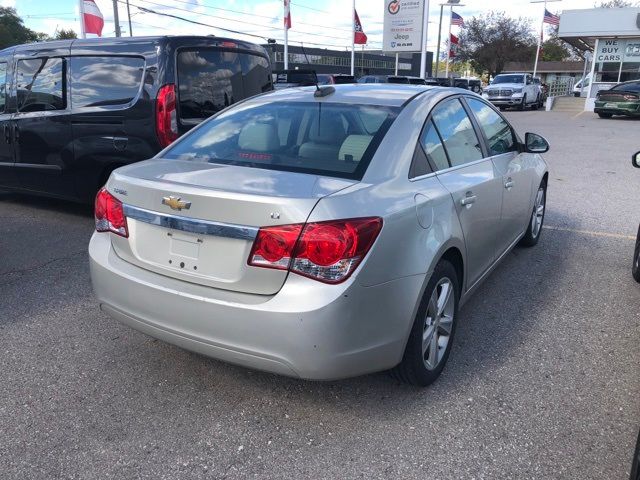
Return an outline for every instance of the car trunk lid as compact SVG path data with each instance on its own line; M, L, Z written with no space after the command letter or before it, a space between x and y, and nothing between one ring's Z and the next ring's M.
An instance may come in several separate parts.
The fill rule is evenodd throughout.
M241 292L268 295L277 293L286 279L287 271L256 268L247 264L254 237L261 226L304 223L317 202L323 197L352 185L355 181L308 174L235 166L175 160L152 160L131 165L115 171L106 188L123 203L129 231L129 238L112 235L112 244L119 257L141 267L171 277L203 285Z

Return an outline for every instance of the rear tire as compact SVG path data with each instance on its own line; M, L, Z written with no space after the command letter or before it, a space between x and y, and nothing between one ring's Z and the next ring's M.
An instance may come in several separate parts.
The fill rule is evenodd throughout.
M546 193L547 187L546 180L543 180L540 185L535 198L531 216L527 230L519 243L520 246L527 247L534 247L538 242L541 234L546 208Z
M391 370L391 374L397 379L408 384L425 387L434 382L440 375L448 359L453 341L456 327L460 290L456 270L449 261L443 259L437 264L424 292L405 350L401 363Z
M607 119L612 118L613 115L609 113L598 113L598 116L601 118Z
M640 284L640 227L639 227L635 245L634 252L632 268L632 275L635 280Z

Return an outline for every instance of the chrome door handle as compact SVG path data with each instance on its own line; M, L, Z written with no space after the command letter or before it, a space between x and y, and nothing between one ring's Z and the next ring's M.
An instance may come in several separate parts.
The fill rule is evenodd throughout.
M514 182L513 182L510 177L504 184L504 187L507 189L509 189L513 187L514 186Z
M465 206L469 206L476 202L476 196L471 194L467 194L466 196L461 199L461 205Z

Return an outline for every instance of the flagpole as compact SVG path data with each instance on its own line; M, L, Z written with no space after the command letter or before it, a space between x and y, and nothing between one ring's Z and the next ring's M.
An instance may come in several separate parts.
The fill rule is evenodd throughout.
M395 54L395 76L399 75L398 74L398 68L399 58L399 54L397 51Z
M429 0L424 0L422 25L421 46L421 55L420 76L422 79L426 78L426 62L427 52L428 30L429 6Z
M284 0L284 17L283 21L284 33L284 70L288 70L288 27L287 20L289 12L287 9L287 4L288 0Z
M450 17L449 26L448 41L447 39L448 45L447 54L446 67L445 78L449 78L449 65L451 49L451 41L452 19L452 10L453 6L450 6Z
M81 33L81 38L85 39L86 37L86 33L84 21L84 0L79 0L80 13Z
M536 77L540 51L542 40L544 29L544 16L546 12L546 8L547 2L546 0L544 2L544 7L543 16L541 24L540 35L538 39L538 43L537 48L535 62L534 66L533 75L534 79Z
M355 76L355 0L352 0L352 28L351 37L352 41L351 56L351 76Z

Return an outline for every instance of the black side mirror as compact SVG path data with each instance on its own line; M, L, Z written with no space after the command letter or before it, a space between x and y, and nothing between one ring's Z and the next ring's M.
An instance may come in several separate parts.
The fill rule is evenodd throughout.
M546 139L540 135L533 133L525 133L525 151L529 153L539 153L537 154L545 153L549 150L550 146Z
M632 165L637 168L640 168L640 152L636 152L632 157Z

